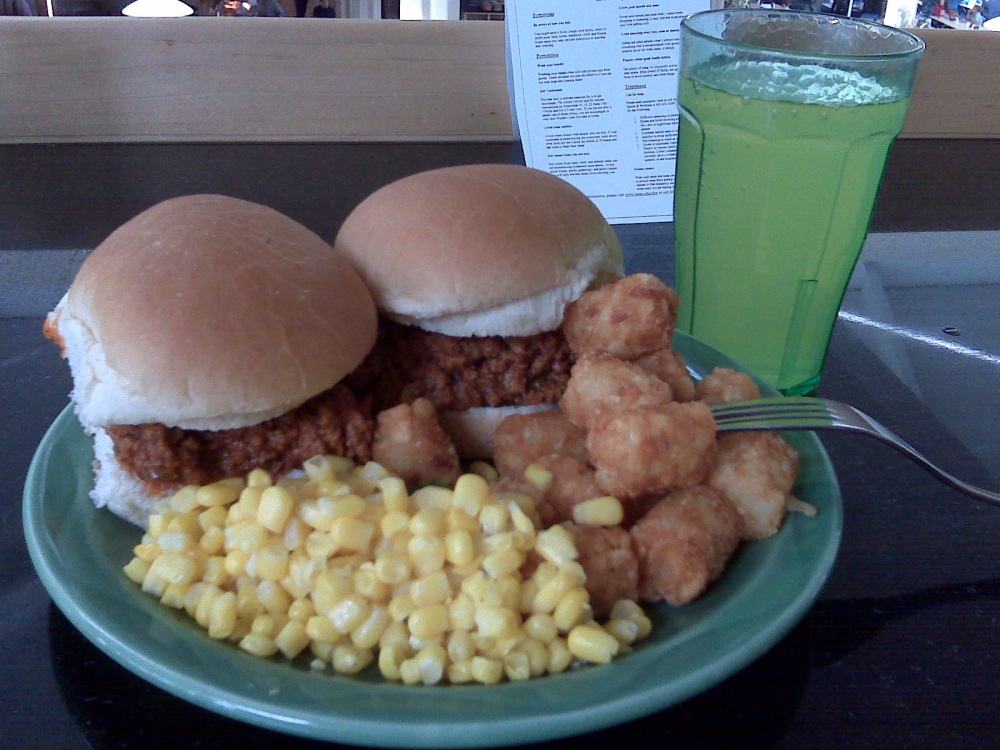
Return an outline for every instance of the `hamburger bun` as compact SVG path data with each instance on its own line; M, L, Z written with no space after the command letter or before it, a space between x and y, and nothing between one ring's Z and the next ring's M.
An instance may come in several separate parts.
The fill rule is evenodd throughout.
M588 289L623 277L623 256L618 238L595 204L581 191L560 178L539 170L510 164L481 164L442 168L411 175L381 188L366 198L347 216L335 240L335 248L351 259L369 287L382 314L398 322L453 337L523 337L559 329L567 306ZM464 458L486 458L492 454L492 430L507 415L555 408L555 404L523 406L477 407L462 411L441 411L441 422Z
M349 257L369 286L380 310L395 320L452 336L525 336L558 328L566 305L591 287L623 276L622 249L614 231L591 200L571 184L546 172L518 165L480 164L435 169L409 176L378 189L355 208L345 220L335 240L335 247Z
M156 423L185 429L218 430L253 425L286 412L339 382L361 362L375 342L377 321L373 298L351 264L316 234L285 215L264 206L220 195L193 195L163 201L135 217L110 234L84 262L66 295L48 317L46 329L62 346L73 377L72 399L82 426L95 435L99 467L93 499L132 520L150 509L142 483L114 464L114 455L105 426Z

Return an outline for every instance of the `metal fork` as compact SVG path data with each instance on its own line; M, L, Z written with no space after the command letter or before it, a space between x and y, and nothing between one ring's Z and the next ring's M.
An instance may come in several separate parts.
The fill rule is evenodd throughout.
M828 399L805 397L774 397L719 405L711 407L719 431L771 430L841 430L864 434L878 439L894 448L919 464L939 479L955 489L981 501L1000 506L1000 494L967 483L945 471L925 457L901 438L869 416L852 406Z

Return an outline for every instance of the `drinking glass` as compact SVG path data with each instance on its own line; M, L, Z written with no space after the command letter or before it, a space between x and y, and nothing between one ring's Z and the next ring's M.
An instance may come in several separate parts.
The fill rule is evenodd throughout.
M678 101L680 116L675 195L676 286L682 300L678 326L729 355L788 395L815 390L841 300L865 240L890 146L902 128L924 42L906 31L858 20L804 12L749 9L698 12L682 20Z

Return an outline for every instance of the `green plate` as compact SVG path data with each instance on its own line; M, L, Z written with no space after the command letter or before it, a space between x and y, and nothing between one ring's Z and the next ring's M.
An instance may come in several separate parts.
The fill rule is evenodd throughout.
M837 481L825 451L813 433L788 433L803 460L797 495L820 508L817 518L792 513L781 532L767 541L744 544L721 579L699 600L683 607L647 607L654 621L654 633L631 653L606 666L586 668L525 682L487 686L409 687L385 682L374 671L355 678L312 672L307 667L249 656L233 646L213 641L190 620L142 593L121 571L141 531L90 503L92 446L69 407L53 423L37 449L26 480L23 509L26 541L37 572L56 604L86 637L118 663L175 696L234 719L295 735L362 745L430 748L510 745L586 733L651 714L710 688L756 659L792 628L811 605L834 562L842 528L842 508ZM735 364L715 350L680 334L676 345L696 374Z

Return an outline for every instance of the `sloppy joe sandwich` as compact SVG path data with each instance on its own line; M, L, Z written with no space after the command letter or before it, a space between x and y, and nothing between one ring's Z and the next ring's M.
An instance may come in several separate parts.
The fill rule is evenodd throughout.
M358 205L345 220L333 244L351 260L369 287L380 312L378 344L355 377L366 380L378 407L427 398L439 411L442 423L466 458L490 456L494 425L510 413L554 408L566 385L574 357L560 328L567 305L589 289L623 276L622 251L617 237L596 206L581 192L560 178L538 170L515 165L483 164L436 169L412 175L380 188Z
M350 262L312 231L271 208L224 196L194 195L167 200L134 217L107 237L84 262L69 290L46 320L46 333L61 345L73 377L72 403L83 427L95 437L95 502L142 526L156 501L183 486L242 476L259 466L280 477L316 454L336 454L368 460L374 426L370 403L340 381L368 355L376 336L376 311L371 295Z

